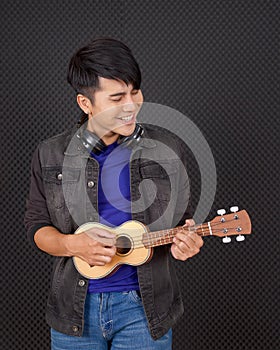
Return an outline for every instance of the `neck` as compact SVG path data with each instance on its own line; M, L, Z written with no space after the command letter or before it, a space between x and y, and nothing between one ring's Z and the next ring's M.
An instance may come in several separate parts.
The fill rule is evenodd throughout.
M107 144L107 146L112 144L119 139L119 135L111 131L105 134L99 131L92 127L88 124L87 128L90 132L94 133L97 137L103 141L106 146Z
M101 138L102 140L107 146L112 144L118 140L119 136L118 134L110 135L110 137L107 133L107 135L105 135Z

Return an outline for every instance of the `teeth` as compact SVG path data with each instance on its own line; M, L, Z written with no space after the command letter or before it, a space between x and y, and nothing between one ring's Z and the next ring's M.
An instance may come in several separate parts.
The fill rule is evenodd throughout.
M124 121L128 121L132 120L133 116L133 115L127 117L123 117L120 119Z

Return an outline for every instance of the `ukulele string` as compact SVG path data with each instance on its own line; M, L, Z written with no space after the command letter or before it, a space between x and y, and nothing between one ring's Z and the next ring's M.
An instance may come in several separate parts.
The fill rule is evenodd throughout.
M184 230L188 230L188 232L194 232L200 231L202 237L204 232L209 233L209 228L207 223L202 224L198 224L191 226L185 227L181 226L176 228L159 231L150 232L146 232L133 236L132 237L133 245L133 249L142 248L146 245L149 246L157 245L161 245L172 243L173 238L177 232ZM221 222L211 223L211 229L214 236L217 232L223 233L222 229L220 228L217 229L216 227L221 225ZM117 243L116 248L129 248L132 246L123 244L119 245ZM234 230L236 227L229 227L228 230ZM235 219L231 220L227 220L227 224L232 221L235 221ZM166 233L171 232L170 235ZM131 229L130 232L131 234Z

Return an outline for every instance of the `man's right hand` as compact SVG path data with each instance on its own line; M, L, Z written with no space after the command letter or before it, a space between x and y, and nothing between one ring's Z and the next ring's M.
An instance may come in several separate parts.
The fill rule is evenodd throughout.
M97 228L93 228L78 234L71 235L67 235L68 241L68 248L72 255L80 258L85 261L91 266L103 266L108 263L110 263L112 259L116 253L116 239L115 234L103 229Z
M103 266L111 261L116 253L116 238L114 233L98 228L93 228L78 234L63 234L52 226L46 226L39 229L36 233L34 237L35 242L38 247L45 252L54 256L64 256L71 257L75 256L80 258L92 266L96 265L99 266Z

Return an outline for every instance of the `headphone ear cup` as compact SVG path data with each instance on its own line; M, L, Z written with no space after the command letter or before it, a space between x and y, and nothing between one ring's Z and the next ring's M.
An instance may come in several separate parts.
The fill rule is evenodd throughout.
M134 131L132 135L126 136L120 136L118 140L118 144L125 144L126 148L127 147L133 148L135 145L140 139L144 132L144 131L143 127L139 124L136 124L135 130Z
M100 139L93 133L85 129L81 136L82 143L89 153L93 152L94 154L99 155L103 150L106 146L104 142Z

